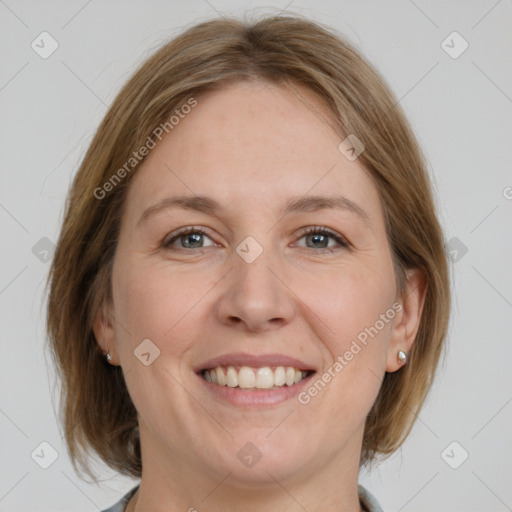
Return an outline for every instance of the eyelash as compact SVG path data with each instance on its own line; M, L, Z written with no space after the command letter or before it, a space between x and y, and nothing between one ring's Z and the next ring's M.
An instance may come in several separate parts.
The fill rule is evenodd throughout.
M305 228L300 231L300 239L307 235L314 234L326 235L336 241L341 247L327 247L316 250L315 252L322 254L327 252L332 253L343 248L348 248L349 244L346 240L335 232L327 228L319 226L315 226L311 227ZM184 236L191 234L200 234L211 238L205 230L201 228L193 226L190 226L178 232L170 239L163 242L162 246L169 250L173 250L172 245L175 241ZM174 250L193 251L195 249L179 248Z

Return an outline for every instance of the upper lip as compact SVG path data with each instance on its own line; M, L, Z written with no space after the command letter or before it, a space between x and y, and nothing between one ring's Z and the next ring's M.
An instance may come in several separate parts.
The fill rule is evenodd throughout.
M304 371L311 370L315 370L310 365L296 358L280 354L266 354L254 355L246 353L229 353L208 360L195 367L195 372L198 373L204 370L211 369L220 366L224 367L229 366L269 367L288 366Z

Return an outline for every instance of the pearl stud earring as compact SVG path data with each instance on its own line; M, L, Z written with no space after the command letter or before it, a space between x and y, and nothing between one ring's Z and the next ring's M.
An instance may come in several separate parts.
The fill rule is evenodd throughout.
M407 355L405 351L400 350L399 352L398 350L397 359L398 361L401 365L406 364L407 360Z

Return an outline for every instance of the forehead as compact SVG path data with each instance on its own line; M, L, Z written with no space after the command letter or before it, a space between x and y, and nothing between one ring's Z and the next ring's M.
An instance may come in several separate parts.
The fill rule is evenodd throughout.
M268 82L249 82L232 84L219 90L209 92L198 99L198 107L185 121L176 135L176 145L186 140L188 148L200 149L204 158L254 158L260 163L265 162L267 154L274 159L280 153L280 160L288 161L298 157L303 158L307 152L310 159L318 159L318 151L331 145L331 150L336 150L339 137L334 128L336 122L332 114L316 95L309 90L297 85L280 85ZM193 142L189 139L193 132Z
M285 198L311 194L339 193L366 204L379 202L377 191L363 167L357 161L350 161L337 149L342 139L336 128L336 120L324 103L311 91L297 85L287 86L263 82L233 84L196 97L197 106L176 125L151 152L137 171L130 186L128 201L139 213L151 203L173 194L210 195L220 202L231 206L278 209Z

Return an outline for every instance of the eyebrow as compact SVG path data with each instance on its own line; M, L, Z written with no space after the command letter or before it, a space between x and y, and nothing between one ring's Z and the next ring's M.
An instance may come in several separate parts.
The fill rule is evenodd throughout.
M346 210L356 215L367 224L371 224L369 215L357 204L345 197L341 196L324 196L317 195L313 196L303 196L289 199L280 212L281 217L291 213L312 212L324 209L337 209ZM218 202L211 198L206 196L190 196L185 195L165 198L144 210L138 222L138 225L153 214L166 209L179 208L187 210L202 212L208 214L215 214L224 209Z

